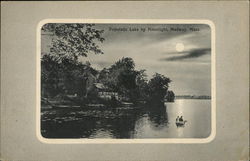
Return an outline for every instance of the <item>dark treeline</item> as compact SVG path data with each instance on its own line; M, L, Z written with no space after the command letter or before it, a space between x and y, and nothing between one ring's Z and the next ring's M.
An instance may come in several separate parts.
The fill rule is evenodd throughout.
M95 29L93 24L45 24L42 29L43 31L52 33L53 37L50 52L46 53L42 53L41 64L41 81L42 97L48 100L58 100L60 103L71 102L71 104L82 105L88 103L98 104L109 103L116 105L122 102L129 102L134 104L145 103L154 103L166 101L166 100L170 102L174 101L174 92L168 90L169 84L172 81L167 77L158 73L154 74L152 79L148 80L145 70L135 70L135 63L132 58L123 57L108 68L105 68L100 71L93 68L89 62L83 63L77 59L82 56L86 57L88 53L103 54L96 42L102 43L105 39L101 36L104 31Z
M170 102L174 100L174 95L173 91L168 91L169 84L171 80L163 75L156 73L153 78L148 81L144 70L135 70L135 66L134 61L130 58L123 58L118 61L110 67L102 70L98 71L91 67L90 63L84 63L71 61L67 59L63 60L60 62L55 61L52 57L48 55L44 55L41 62L42 72L42 96L46 98L56 98L60 97L60 99L66 98L68 96L75 95L74 101L79 101L83 103L84 101L88 100L88 103L99 103L100 99L98 96L99 89L95 87L96 83L103 85L103 90L107 93L117 93L123 102L124 101L131 102L135 104L141 102L151 102L153 103L165 100L166 99Z

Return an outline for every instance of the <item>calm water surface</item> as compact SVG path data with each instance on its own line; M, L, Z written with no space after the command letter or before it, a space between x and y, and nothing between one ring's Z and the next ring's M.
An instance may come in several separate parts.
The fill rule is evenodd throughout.
M128 109L124 110L120 109L108 110L104 109L96 110L68 109L52 110L46 110L42 111L41 128L42 135L47 138L205 138L209 136L211 131L211 100L187 99L178 99L173 103L165 103L165 105L160 107L152 107L151 110L132 109ZM177 116L183 116L187 123L182 127L176 127L175 121Z

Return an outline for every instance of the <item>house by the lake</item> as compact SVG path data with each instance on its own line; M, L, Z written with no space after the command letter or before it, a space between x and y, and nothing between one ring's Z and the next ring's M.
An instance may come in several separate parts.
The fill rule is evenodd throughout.
M101 83L94 83L95 91L96 89L98 93L98 97L102 98L106 100L110 100L112 97L118 100L120 100L120 98L117 92L111 91L103 84Z

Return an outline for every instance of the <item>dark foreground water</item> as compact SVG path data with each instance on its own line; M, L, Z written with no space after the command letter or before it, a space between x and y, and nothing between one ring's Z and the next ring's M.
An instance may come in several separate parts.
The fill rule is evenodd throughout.
M52 110L54 109L43 110L41 117L41 134L46 138L205 138L209 136L211 131L211 100L181 99L176 101L173 103L167 103L163 106L150 108L156 110L128 109L125 110L121 109L112 109L84 110L79 108L63 109ZM177 127L175 122L177 116L183 116L185 121L187 119L185 126Z

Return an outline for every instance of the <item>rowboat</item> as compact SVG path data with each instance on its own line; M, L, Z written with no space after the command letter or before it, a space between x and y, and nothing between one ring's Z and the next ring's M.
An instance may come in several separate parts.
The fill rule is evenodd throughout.
M176 121L176 126L184 126L187 121L187 120L183 121Z

